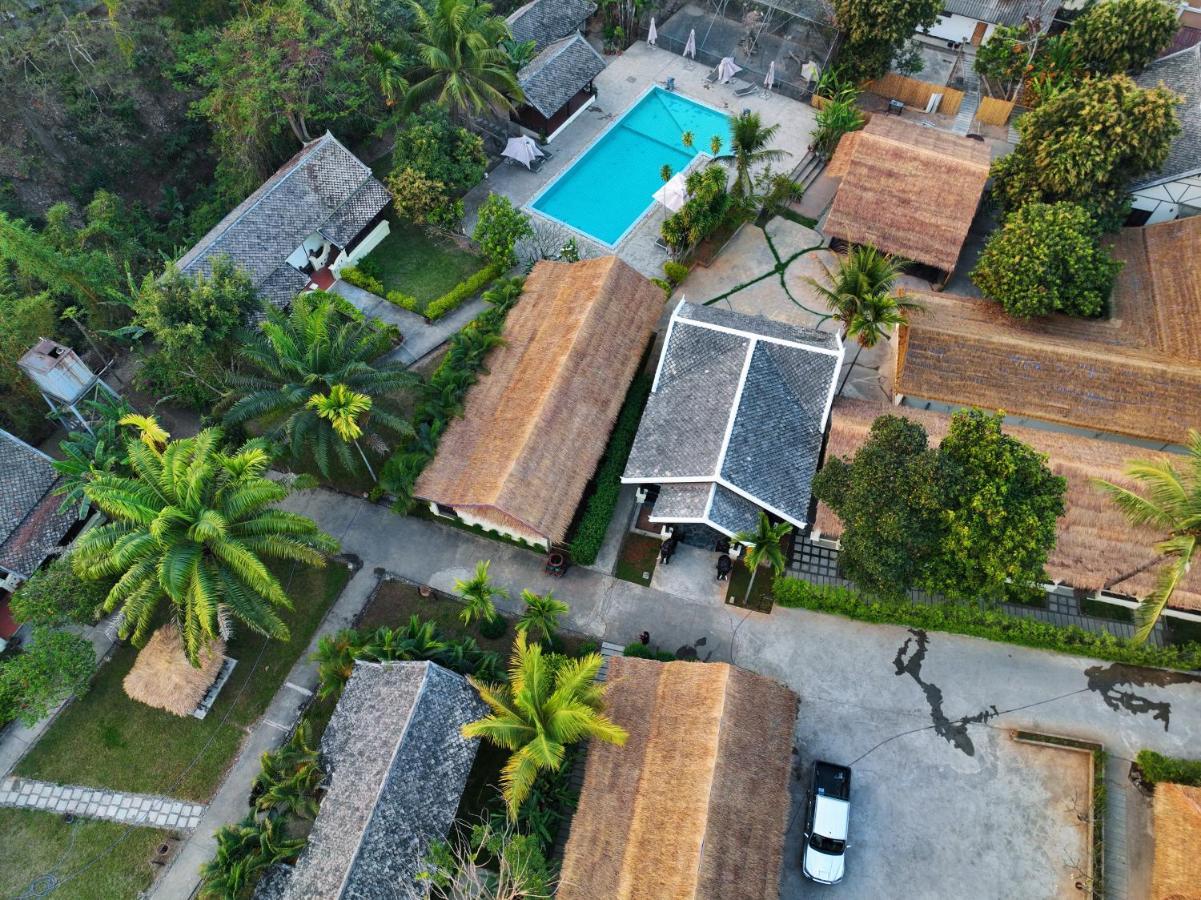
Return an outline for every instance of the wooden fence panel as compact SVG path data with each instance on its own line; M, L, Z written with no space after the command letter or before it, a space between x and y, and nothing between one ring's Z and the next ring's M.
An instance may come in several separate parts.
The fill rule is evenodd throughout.
M987 125L1002 126L1006 125L1012 113L1015 102L986 97L982 98L975 118L982 124Z
M964 96L963 92L949 87L913 79L894 73L888 73L884 76L868 84L867 90L886 98L899 100L908 106L924 110L929 102L931 95L935 93L943 94L937 113L953 116L957 114Z

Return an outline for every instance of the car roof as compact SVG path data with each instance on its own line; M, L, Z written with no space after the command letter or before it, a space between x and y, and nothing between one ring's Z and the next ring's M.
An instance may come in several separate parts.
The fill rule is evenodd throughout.
M821 835L835 839L845 840L848 832L850 802L822 795L818 795L815 801L813 831Z

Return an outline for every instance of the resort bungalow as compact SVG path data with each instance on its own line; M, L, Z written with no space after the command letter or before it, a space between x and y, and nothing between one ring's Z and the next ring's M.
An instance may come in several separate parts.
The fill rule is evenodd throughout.
M1061 4L1061 0L945 0L943 11L932 26L922 29L922 34L956 44L965 43L977 47L990 37L997 25L1016 27L1028 24L1041 33L1050 28L1053 19Z
M621 481L641 486L638 498L650 504L649 522L668 526L686 543L704 547L756 527L760 510L804 530L810 518L811 481L816 469L844 352L839 335L681 300L672 315L650 395Z
M989 177L990 151L984 143L936 129L922 127L895 117L875 115L862 130L843 135L824 173L840 181L823 232L831 238L850 244L871 245L882 251L938 271L943 285L954 271Z
M461 737L460 726L486 715L486 706L464 677L430 662L373 663L358 661L320 742L327 787L306 846L294 866L274 866L256 889L255 900L318 900L421 896L417 881L430 843L447 837L477 752L478 740Z
M1201 855L1196 851L1201 844L1201 788L1168 782L1155 785L1152 818L1152 832L1154 836L1154 851L1150 900L1196 900L1201 894Z
M1166 161L1157 172L1143 179L1132 188L1132 213L1128 225L1153 224L1201 214L1201 44L1196 44L1151 62L1136 79L1140 87L1152 88L1162 84L1181 98L1176 108L1181 130L1174 140Z
M524 95L524 102L513 115L513 120L536 136L551 141L564 126L596 99L592 80L604 70L606 63L581 33L581 28L598 7L590 0L533 0L512 13L507 19L515 42L533 42L536 56L518 71L518 81Z
M583 785L565 848L557 894L558 900L770 900L779 896L784 841L788 826L793 740L798 698L782 684L723 663L670 662L614 657L608 663L606 713L630 733L624 747L594 741L589 747Z
M662 311L662 291L615 256L570 263L539 261L526 280L523 293L506 318L501 345L489 353L486 372L468 391L462 417L454 420L442 435L437 456L417 480L414 495L428 502L434 514L457 519L544 548L564 541L586 487L604 451L612 427Z
M367 166L328 132L308 144L220 222L177 262L179 269L186 274L208 275L215 258L224 256L249 275L263 298L276 305L286 305L305 288L329 289L341 269L369 253L390 231L384 215L391 196Z
M911 297L923 306L900 328L894 395L897 402L940 408L971 406L1004 409L1011 417L1057 423L1090 435L1120 434L1151 448L1185 444L1188 428L1201 422L1201 253L1201 216L1139 228L1122 229L1111 244L1114 257L1124 262L1111 297L1109 319L1093 320L1055 315L1026 321L1011 318L994 301L911 291Z

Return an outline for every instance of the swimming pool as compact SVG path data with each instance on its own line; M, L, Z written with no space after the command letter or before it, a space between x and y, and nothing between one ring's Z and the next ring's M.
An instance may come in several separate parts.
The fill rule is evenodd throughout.
M666 163L674 174L684 169L700 152L709 153L712 136L720 135L725 153L731 141L727 114L657 87L652 89L592 144L579 159L530 202L530 207L612 248L654 202L653 195L663 184L660 172ZM688 130L694 135L693 148L685 147L680 138Z

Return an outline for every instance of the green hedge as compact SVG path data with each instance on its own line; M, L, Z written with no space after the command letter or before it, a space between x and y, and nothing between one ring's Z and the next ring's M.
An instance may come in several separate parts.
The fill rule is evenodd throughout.
M1168 782L1201 787L1201 760L1189 760L1165 756L1154 751L1143 749L1137 754L1135 762L1142 772L1144 779L1153 784Z
M669 652L656 650L639 642L634 642L624 647L623 654L626 657L640 658L667 662L676 661L675 655Z
M420 312L420 301L415 297L399 291L388 291L385 296L387 301L403 309L414 312Z
M355 267L345 267L340 271L338 276L341 280L381 297L385 296L385 289L381 280Z
M592 493L585 501L585 509L577 524L570 542L570 554L574 562L585 566L594 563L600 550L620 492L620 476L625 466L652 384L651 375L641 372L632 382L614 427L606 450L597 470Z
M782 577L775 580L773 591L776 605L832 613L867 622L886 623L973 636L996 641L1137 665L1186 670L1201 670L1201 644L1194 643L1161 648L1146 644L1136 644L1108 633L1091 633L1075 626L1063 627L967 605L894 602L867 599L851 589L815 585L806 581Z
M504 273L495 265L490 265L472 275L445 294L432 301L426 306L425 315L428 320L435 321L444 316L481 291L485 285L497 278Z

